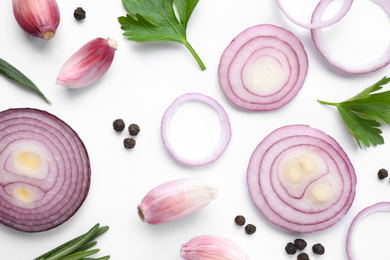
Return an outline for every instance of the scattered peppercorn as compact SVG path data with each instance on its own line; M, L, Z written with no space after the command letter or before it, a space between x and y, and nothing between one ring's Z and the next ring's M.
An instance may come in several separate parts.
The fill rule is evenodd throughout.
M305 248L306 248L307 244L307 242L305 240L298 238L296 239L295 239L294 243L297 248L297 249L302 250Z
M135 139L131 138L125 138L124 141L124 147L128 149L131 149L135 147L136 143Z
M378 177L379 179L383 179L387 177L388 177L388 171L385 169L383 168L379 170L378 173Z
M312 248L313 252L318 255L323 255L325 253L325 249L323 245L319 243L315 244L314 244Z
M116 119L115 121L114 119L113 126L114 130L118 132L124 131L122 130L125 128L125 124L123 120L121 119Z
M74 16L76 20L80 20L85 19L86 15L86 12L82 9L84 8L79 7L77 8L76 8L74 12Z
M246 221L245 217L241 215L237 215L234 220L235 224L240 225L238 226L242 226L244 225Z
M140 131L140 127L136 124L131 124L128 128L128 130L130 134L130 135L134 136L138 135L138 134Z
M307 253L301 253L297 256L297 260L310 260L310 259Z
M289 244L288 242L285 248L285 252L286 250L287 254L291 254L292 255L296 253L297 249L297 248L293 243L289 242Z
M252 234L256 232L256 228L253 224L249 224L245 226L245 232L248 234Z

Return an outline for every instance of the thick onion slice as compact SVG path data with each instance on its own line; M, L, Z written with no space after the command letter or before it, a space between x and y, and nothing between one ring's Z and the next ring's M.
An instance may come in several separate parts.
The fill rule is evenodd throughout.
M262 140L254 151L250 160L247 172L247 182L250 195L255 205L266 218L274 224L288 230L303 233L307 233L325 229L333 225L341 219L349 209L355 197L356 183L356 176L352 165L346 154L340 146L333 138L321 131L305 125L288 125L275 130Z
M222 106L214 99L208 96L198 93L187 93L175 99L173 103L168 107L163 116L161 124L161 134L164 146L171 155L178 161L185 164L194 166L198 166L208 164L217 160L226 149L230 141L231 137L231 128L229 119L227 114ZM174 115L178 108L179 109L180 105L189 101L198 101L210 106L218 113L219 118L221 126L221 131L219 141L217 145L211 154L207 154L202 158L196 159L184 157L173 148L169 139L169 127L171 119Z
M268 24L263 24L251 27L240 33L227 47L224 51L221 57L218 72L220 86L227 97L233 104L243 109L254 111L261 111L278 109L291 101L297 94L303 85L308 71L308 60L306 52L300 40L293 34L283 28Z
M322 56L331 64L337 68L343 71L353 74L364 74L376 71L384 67L390 63L390 43L386 50L382 54L381 56L371 61L364 64L356 65L347 63L341 60L333 54L329 48L326 43L324 34L321 29L312 29L311 32L313 41L316 47ZM315 10L312 15L312 22L316 22L320 20L323 14L330 2L328 1L324 1L319 4ZM390 19L390 4L388 0L371 0L381 6L384 10Z
M367 216L374 213L381 212L390 212L390 202L381 202L374 204L365 208L358 213L355 217L350 226L347 237L346 246L347 253L349 260L357 260L358 258L355 251L354 247L353 242L354 235L359 222Z
M291 16L288 12L284 7L280 0L275 0L280 9L287 18L294 23L304 28L309 29L317 29L331 26L341 20L350 9L352 5L353 1L354 0L344 0L343 4L338 11L338 12L333 15L333 16L326 20L320 20L320 19L313 21L310 23L305 23L298 20ZM333 2L335 0L321 0L317 6L317 8L321 8L326 5L326 6Z
M17 230L28 232L37 232L51 229L61 224L74 215L86 198L89 190L90 182L90 162L85 146L75 131L64 122L55 116L45 111L28 108L10 109L0 112L0 211L0 223Z

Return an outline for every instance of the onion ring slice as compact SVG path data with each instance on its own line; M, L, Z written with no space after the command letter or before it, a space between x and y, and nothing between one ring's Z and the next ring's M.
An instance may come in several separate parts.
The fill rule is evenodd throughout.
M337 223L348 211L354 199L356 190L356 177L354 169L348 157L340 146L334 139L323 132L305 125L288 125L275 130L263 139L254 151L250 159L247 172L247 183L250 195L256 207L271 223L288 230L301 233L307 233L325 229Z
M324 58L331 64L337 68L343 71L353 74L364 74L373 72L378 70L386 66L390 63L390 44L380 57L370 62L356 66L350 65L339 59L331 52L329 48L326 44L324 35L322 29L312 29L311 33L313 41L317 49ZM319 20L329 4L329 1L322 1L317 7L312 16L312 22L315 22ZM371 0L375 3L381 6L384 10L390 19L390 5L389 1L385 0Z
M303 85L308 71L308 60L306 52L300 40L293 34L283 28L274 25L266 24L261 24L249 28L239 34L234 39L226 48L221 56L218 72L220 86L226 97L235 105L243 109L254 111L259 111L274 110L280 108L288 103L296 96Z
M298 20L292 17L289 13L284 7L280 0L275 0L278 6L285 16L292 22L304 28L309 29L318 29L328 27L336 23L342 19L350 9L352 5L353 1L354 0L344 0L343 4L338 11L338 12L328 19L326 20L320 20L312 21L311 23L307 23L301 22ZM321 0L317 6L320 5L328 5L335 0Z
M355 251L353 243L353 238L357 227L359 222L367 216L378 212L390 212L390 202L381 202L374 204L365 208L358 213L353 220L349 228L346 243L346 249L349 260L357 260L358 258Z
M168 107L163 116L161 124L161 134L164 146L171 155L178 161L185 164L195 166L203 165L208 164L217 160L226 149L230 141L231 137L231 128L229 119L227 114L222 106L214 99L208 96L198 93L187 93L175 99L173 103ZM218 144L214 150L211 154L199 159L195 159L187 158L176 152L169 141L169 135L168 137L169 128L169 124L172 117L175 113L181 104L188 101L198 101L210 106L218 113L219 118L221 125L221 132Z
M63 121L55 116L45 111L28 108L17 108L0 112L0 166L0 223L20 231L29 232L38 232L51 229L63 223L76 213L83 203L87 196L90 184L90 164L88 154L83 143L75 131Z

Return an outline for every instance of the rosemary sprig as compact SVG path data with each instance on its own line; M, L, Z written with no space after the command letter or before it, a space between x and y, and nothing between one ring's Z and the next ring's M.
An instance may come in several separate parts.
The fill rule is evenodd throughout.
M99 258L85 258L101 251L98 249L88 250L97 244L97 241L93 241L109 229L109 227L107 226L100 227L100 224L98 223L87 232L61 245L38 257L33 260L37 260L73 260L85 260L89 259L102 260L108 260L111 256L106 256Z
M40 90L30 79L12 65L0 58L0 74L2 74L10 79L11 79L17 82L22 85L27 87L39 94L46 102L50 104L51 103Z

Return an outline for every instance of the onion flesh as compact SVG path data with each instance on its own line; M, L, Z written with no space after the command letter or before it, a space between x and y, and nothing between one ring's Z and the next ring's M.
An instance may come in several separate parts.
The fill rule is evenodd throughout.
M338 12L328 19L326 20L318 20L320 19L310 22L312 23L305 23L298 20L291 16L288 12L284 7L280 0L275 0L280 9L287 18L294 23L304 28L309 29L318 29L331 26L341 20L351 8L353 1L354 0L344 0L343 4L338 11ZM328 5L334 1L335 0L321 0L317 6L319 6Z
M378 70L386 66L390 63L390 43L385 51L377 58L371 61L364 64L355 65L353 64L348 64L335 56L326 44L325 37L323 32L320 28L318 29L312 29L311 32L313 41L317 49L324 58L331 64L337 68L345 72L353 74L364 74L373 72ZM320 20L322 15L326 9L329 4L329 1L321 1L315 10L312 15L312 22L316 22ZM385 0L371 0L382 7L386 13L390 19L390 5L389 1Z
M175 99L173 103L168 107L163 116L161 124L161 134L163 143L165 147L172 157L178 161L184 164L194 166L198 166L208 164L213 162L218 159L227 148L231 138L231 128L229 119L227 114L223 107L214 99L208 96L198 93L187 93ZM184 156L176 151L172 145L170 141L169 134L169 128L171 119L180 107L180 105L189 101L196 101L201 102L213 108L217 113L220 121L221 127L221 131L219 141L213 151L201 158L191 158Z
M90 184L90 163L86 148L76 132L62 120L45 111L29 108L16 108L0 112L0 162L2 166L0 171L0 223L17 230L28 232L38 232L48 230L61 224L73 216L86 199Z
M294 232L307 233L325 229L337 223L348 211L354 199L356 190L356 177L354 169L348 157L340 146L333 138L321 131L305 125L288 125L275 130L261 141L254 151L250 160L247 172L247 182L250 195L256 207L269 221L278 226Z
M218 72L220 86L227 98L235 105L243 109L254 111L261 111L277 109L287 104L296 96L303 85L308 71L308 58L304 47L299 39L295 35L283 28L269 24L261 24L249 28L239 34L226 48L221 56Z

